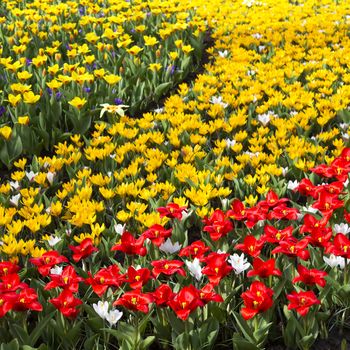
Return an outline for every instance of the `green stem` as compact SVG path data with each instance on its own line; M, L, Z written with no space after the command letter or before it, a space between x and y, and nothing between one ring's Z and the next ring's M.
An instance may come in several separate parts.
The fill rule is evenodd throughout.
M348 282L348 260L349 259L345 258L345 262L344 273L344 284L345 286Z

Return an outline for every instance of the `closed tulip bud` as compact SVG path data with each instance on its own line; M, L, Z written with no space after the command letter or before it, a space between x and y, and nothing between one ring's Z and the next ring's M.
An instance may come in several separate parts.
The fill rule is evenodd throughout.
M124 71L124 68L122 67L119 68L119 72L121 75Z
M161 55L161 53L159 49L157 49L156 52L156 56L158 59Z
M58 61L61 59L61 54L60 53L56 53L55 56L55 60Z

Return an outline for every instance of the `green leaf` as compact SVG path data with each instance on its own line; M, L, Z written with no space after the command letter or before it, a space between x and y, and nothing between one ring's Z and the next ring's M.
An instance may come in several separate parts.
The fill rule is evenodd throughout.
M19 340L21 344L31 344L31 341L29 336L27 332L20 326L16 324L12 324L10 327L10 331L13 336Z
M95 334L90 337L84 342L84 349L87 350L95 349L99 349L98 345L99 343L100 336L97 334Z
M200 328L198 330L199 337L201 344L200 348L203 349L209 349L213 348L216 339L219 331L220 326L218 321L214 318L210 318L202 324Z
M178 335L173 342L173 346L175 350L181 350L188 349L189 347L189 334L183 333L179 335Z
M142 340L140 344L139 343L139 348L140 350L144 350L148 348L155 340L155 336L148 336L146 339Z
M22 348L22 350L48 350L48 349L47 345L43 344L42 344L38 347L40 348L35 348L28 345L24 345Z
M0 146L0 159L7 168L10 168L11 165L8 152L7 145L8 144L4 143Z
M10 343L5 344L1 344L0 349L1 350L19 350L19 343L17 339L13 339Z
M303 337L297 342L299 347L301 347L303 349L307 349L311 348L312 344L314 343L316 339L313 334L309 334L311 335L306 335Z
M167 90L171 87L172 83L173 82L165 82L167 83L163 83L157 86L154 92L154 95L157 102L161 96L166 93Z
M265 342L268 336L270 327L271 327L272 323L272 322L267 323L266 321L262 320L264 322L260 322L259 327L254 333L254 338L255 338L257 343L261 345Z
M234 334L234 335L232 339L233 345L233 350L260 350L257 346L251 343L237 334Z
M255 343L255 339L252 331L245 320L243 318L239 313L235 312L234 311L233 315L238 325L239 330L241 331L244 336L249 342L250 343L254 344Z
M52 318L55 312L53 312L49 314L39 322L38 323L35 329L31 332L30 336L31 342L27 344L30 344L34 346L36 342L37 342L41 335L43 330L46 329L49 322Z

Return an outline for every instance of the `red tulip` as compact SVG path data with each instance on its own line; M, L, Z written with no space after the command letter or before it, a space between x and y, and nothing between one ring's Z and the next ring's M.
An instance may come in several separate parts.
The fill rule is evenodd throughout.
M326 216L325 214L321 220L317 220L313 215L307 213L303 218L304 223L300 228L300 233L302 233L302 234L306 232L310 233L316 230L320 229L325 228L328 223L331 216L329 212Z
M4 262L0 262L0 280L2 276L5 276L13 273L17 273L20 269L21 268L17 265L9 261L2 261Z
M16 302L18 294L15 292L12 292L8 293L0 294L0 318L4 317L7 313L8 312L12 310L15 302Z
M139 311L145 313L149 312L149 304L151 304L154 300L153 296L149 293L143 293L142 294L140 290L135 290L133 291L125 292L120 298L113 303L114 306L119 305L123 306L133 311Z
M318 304L320 304L320 302L317 298L313 291L301 292L297 293L296 291L292 291L291 294L287 295L287 297L290 302L291 303L287 306L289 310L294 309L302 316L304 316L308 313L311 306Z
M310 244L316 247L321 247L327 249L331 245L330 240L332 237L333 233L331 227L321 229L312 231L311 235L307 237L309 240Z
M151 273L149 269L145 268L141 268L136 270L134 267L130 266L128 269L128 278L125 282L129 283L129 286L133 289L141 289L143 285L147 283L151 276Z
M339 181L338 181L328 184L321 185L316 187L315 191L317 194L321 192L325 191L332 195L336 195L342 194L343 188L344 190L344 186L343 182Z
M184 262L177 260L169 260L161 259L163 260L152 261L151 264L153 267L152 273L155 277L156 278L162 273L166 275L172 275L176 273L178 273L183 276L187 276L185 270L181 268L184 264Z
M121 251L129 255L136 255L145 256L147 252L147 249L142 245L144 245L145 237L141 235L137 240L130 232L126 231L121 235L121 240L114 245L111 249L113 251Z
M272 298L273 294L273 290L269 288L263 283L259 281L254 281L246 292L242 293L241 296L244 302L244 306L241 310L241 313L244 319L247 320L253 317L260 312L264 312L270 308L273 304L273 300Z
M75 318L79 312L78 306L82 304L81 300L77 298L75 298L72 292L68 290L63 290L59 296L55 298L50 299L49 302L53 304L65 317L71 318Z
M98 251L98 250L95 246L94 248L93 242L91 238L86 238L77 246L75 246L69 245L69 247L73 252L73 259L76 263L77 262L89 256L94 252Z
M125 275L119 273L119 267L116 265L112 265L108 267L100 269L92 278L91 272L88 272L89 276L85 281L87 284L91 285L93 290L97 295L101 297L106 291L108 287L113 286L118 287L125 281L124 277Z
M348 162L350 162L350 148L344 148L341 153L340 157L347 161Z
M329 215L328 212L331 212L338 208L342 207L345 203L343 201L338 199L338 195L333 195L326 191L321 191L323 192L319 192L318 200L313 203L312 207L315 208L319 210L326 215Z
M264 235L260 239L271 243L279 243L279 241L287 239L291 237L293 232L293 227L291 226L286 227L285 229L279 230L276 228L270 225L266 225L264 228Z
M271 276L271 275L280 276L282 275L282 272L278 269L275 268L275 259L270 259L266 261L264 261L258 257L256 257L253 262L253 269L249 271L248 271L247 275L248 277L257 276L264 278Z
M276 206L280 205L290 200L286 198L283 198L279 199L278 195L272 190L270 190L267 194L265 200L261 201L257 204L258 207L263 208L263 207L272 208Z
M16 273L12 273L14 274L7 275L2 277L2 282L0 282L0 293L5 293L18 291L16 290L21 289L29 288L27 284L20 281L20 276Z
M83 278L78 276L75 271L73 266L69 265L69 266L65 267L60 275L52 274L50 275L51 279L51 281L45 286L44 290L49 290L53 288L62 287L60 288L66 289L72 292L73 293L77 292L79 287L79 282L83 281L85 279Z
M179 254L178 255L182 257L184 256L189 257L192 259L197 258L200 260L203 258L205 253L210 250L210 248L206 246L204 242L197 240L190 245L180 250Z
M37 266L38 270L41 275L46 276L49 274L50 270L54 265L59 264L64 262L68 262L67 258L59 254L59 252L55 251L49 251L44 253L41 257L37 258L30 258L29 260L32 264Z
M160 217L176 218L180 220L182 219L182 212L185 211L186 211L187 207L185 206L181 206L181 208L178 204L174 203L169 203L165 206L167 207L161 207L157 208L157 210L160 214Z
M308 260L310 256L310 255L309 251L305 248L307 247L309 243L309 239L305 238L299 241L296 238L292 237L282 241L280 241L278 246L272 250L272 254L281 253L291 257L296 257L296 256L303 260Z
M286 204L283 204L276 206L269 212L268 216L268 220L276 219L279 220L283 219L290 220L297 220L298 215L297 214L299 213L298 209L294 208L290 208L285 205Z
M345 258L350 259L350 241L345 235L341 233L337 233L333 241L333 244L330 244L328 248L327 246L326 253L332 253L337 256L341 256Z
M153 295L154 301L157 306L166 306L170 300L172 300L175 295L170 286L166 284L162 284L158 287L157 287L153 293Z
M144 236L144 237L150 239L153 244L159 247L165 240L167 238L171 236L172 229L171 228L167 230L162 226L158 224L154 224L141 235Z
M182 288L174 297L169 303L169 305L179 318L183 320L188 320L189 314L197 308L204 305L200 298L200 294L198 290L192 285Z
M316 269L308 269L302 265L298 265L297 271L298 269L299 276L295 277L292 281L294 283L298 282L302 282L307 285L313 285L317 284L323 288L326 284L326 280L323 278L328 275L325 271L321 271Z
M332 168L334 174L333 177L342 182L344 182L348 179L348 175L350 171L350 164L346 159L342 157L337 157L339 158L334 159L331 164L331 170Z
M211 284L216 285L218 285L222 278L223 278L227 275L233 270L232 266L227 263L226 260L228 256L228 254L219 254L214 252L204 259L204 260L207 265L202 269L202 273L207 276Z
M301 180L296 190L297 191L301 194L305 196L310 196L314 198L315 199L317 198L317 194L316 190L317 186L314 186L312 182L308 179L305 178Z
M257 240L254 236L250 235L248 235L244 238L244 242L242 244L238 244L233 248L243 251L244 253L249 255L255 257L259 255L263 247L265 242L261 239Z
M241 221L246 219L247 213L245 206L240 200L236 199L235 198L231 205L231 209L227 211L226 216L232 218L232 219Z
M245 221L245 225L249 228L250 228L254 227L256 223L262 220L266 220L267 219L268 207L261 207L257 206L257 207L250 208L246 210L246 213L247 221Z
M322 177L331 178L335 176L335 173L333 168L332 167L325 164L321 164L311 169L310 168L311 172L315 173L318 175Z
M221 295L215 293L214 289L214 285L210 283L207 283L199 292L200 298L204 305L210 302L211 301L218 302L222 302L224 301Z
M22 290L17 294L17 299L14 303L13 306L13 310L16 311L22 311L29 310L38 311L42 311L43 307L42 306L38 301L38 296L36 292L33 288L26 288Z
M204 218L203 222L204 222L206 226L204 226L203 231L208 232L210 236L213 241L216 241L225 236L233 229L233 225L231 221L227 219L225 213L218 209L214 211L214 213L209 217L211 218Z

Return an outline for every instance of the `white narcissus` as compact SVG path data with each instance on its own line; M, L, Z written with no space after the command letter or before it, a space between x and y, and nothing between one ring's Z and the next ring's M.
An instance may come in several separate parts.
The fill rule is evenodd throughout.
M344 269L345 265L345 258L344 258L340 256L336 256L333 254L332 253L329 257L329 258L325 256L324 255L323 259L327 265L328 265L332 268L339 266L340 269Z
M54 236L52 234L48 240L48 242L49 246L53 247L54 246L62 240L60 237Z
M177 242L174 243L174 245L169 237L164 243L159 246L159 249L165 253L172 254L180 250L181 249L181 245Z
M119 235L122 235L123 234L125 230L126 224L122 225L123 224L115 224L114 227L115 232Z
M56 265L54 267L50 269L50 274L55 275L61 275L63 270L63 267Z
M123 315L123 312L120 311L116 309L114 309L110 311L109 312L106 316L106 320L109 322L110 326L112 326L116 324L120 319Z
M349 233L350 232L350 228L348 224L344 223L339 223L341 224L335 224L333 227L334 232L337 233L341 233L345 235Z
M95 302L93 305L92 305L95 311L102 319L106 319L107 314L108 316L108 311L109 305L108 301L98 301L97 305Z
M18 207L18 203L20 198L21 198L21 194L19 192L18 194L11 197L10 199L10 203L17 207Z
M201 279L202 275L202 269L198 258L196 258L192 261L194 262L186 260L186 265L189 270L191 275L197 279L198 282Z
M232 255L230 255L230 257L228 260L229 264L230 263L236 274L240 274L241 273L250 267L250 264L245 257L244 253L242 253L239 257L239 255L235 253Z

